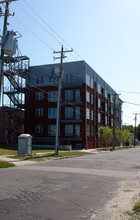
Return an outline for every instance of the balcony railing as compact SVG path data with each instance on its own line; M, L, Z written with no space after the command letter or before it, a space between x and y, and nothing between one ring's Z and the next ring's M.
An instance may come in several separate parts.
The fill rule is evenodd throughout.
M60 122L63 123L81 123L82 121L82 119L80 118L71 118L61 117Z

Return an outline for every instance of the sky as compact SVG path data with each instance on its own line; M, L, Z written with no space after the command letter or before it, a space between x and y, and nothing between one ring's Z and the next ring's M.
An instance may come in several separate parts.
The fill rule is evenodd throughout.
M68 53L65 62L73 61L84 60L117 92L124 103L123 102L122 114L123 124L130 125L135 125L134 113L140 113L140 30L140 0L58 0L18 0L20 1L10 3L10 13L15 12L15 16L10 16L8 20L9 23L8 30L18 31L23 37L18 39L18 45L22 55L25 55L29 57L31 66L48 64L57 62L53 60L54 55L52 51L60 51L62 43L67 51L73 48L74 52L72 53ZM0 17L0 35L2 35L3 17ZM138 115L137 122L137 126L140 122L140 115Z

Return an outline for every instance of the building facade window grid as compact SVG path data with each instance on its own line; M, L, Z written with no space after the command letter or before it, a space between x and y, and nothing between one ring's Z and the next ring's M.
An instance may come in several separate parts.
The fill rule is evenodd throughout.
M86 91L86 101L90 103L90 92Z
M93 120L93 110L91 110L91 120Z
M36 92L36 100L43 100L44 98L44 93L42 92Z
M44 116L44 109L42 108L36 108L35 110L36 116Z
M98 108L101 108L101 101L99 97L98 100Z
M89 119L90 119L90 109L87 108L86 111L86 118Z
M44 126L42 125L36 125L35 128L35 133L41 134L42 132L43 134Z
M58 108L48 108L48 119L56 119L57 109Z
M56 125L48 125L48 136L55 136L56 134Z
M75 135L76 137L80 137L80 125L75 125Z
M93 94L91 94L91 104L93 104Z
M37 76L36 79L36 83L38 84L43 83L43 76Z
M86 127L86 135L89 136L90 136L90 126L88 124Z
M73 107L65 107L65 118L70 119L74 118L73 117Z
M79 129L81 125L82 130L82 134L89 129L88 136L93 136L93 132L98 133L97 127L94 131L94 127L90 125L94 123L88 120L95 120L95 124L98 128L103 122L103 126L106 125L112 126L113 110L113 103L111 103L112 99L111 95L113 94L113 90L99 77L94 72L93 75L90 68L88 73L88 67L80 74L76 75L80 77L80 82L83 82L83 87L77 85L77 89L75 84L70 87L70 85L63 88L64 94L63 98L67 101L72 101L79 102L83 97L83 101L86 95L87 107L83 109L87 111L81 111L81 113L84 112L80 117L80 107L74 106L73 108L69 107L65 107L64 113L65 113L64 117L68 118L73 119L70 123L70 120L66 122L62 121L61 125L62 127L62 138L65 132L69 136L77 136ZM47 110L48 115L48 119L56 119L56 110L48 110L51 109L57 109L52 107L57 105L47 103L49 108ZM49 91L45 89L48 93L48 102L57 102L57 96L52 92L57 93L57 91ZM78 120L83 118L86 112L86 119L88 119L87 123L90 127L85 131L85 120L80 121L80 125L75 125L75 123L79 123ZM76 73L73 73L73 77L70 73L65 79L64 75L64 82L68 81L71 82L73 78L75 83ZM42 110L39 110L42 102L35 102L39 104L37 110L34 111L37 117L38 116L44 115L44 111L42 114ZM38 92L37 96L37 100L43 100L45 96L43 92ZM50 81L54 85L52 76L49 78L50 73L48 73L47 78L43 79L45 82ZM42 79L38 76L36 83L41 83ZM38 133L42 132L41 126L40 128L36 129ZM86 83L88 91L85 94L85 83ZM121 121L118 117L121 117L121 114L118 114L117 121ZM95 112L95 118L93 118L93 108ZM104 106L101 104L104 100ZM95 103L94 107L90 105ZM82 139L86 138L83 135ZM83 105L81 105L81 110L83 107ZM44 128L44 130L50 130L45 128ZM51 86L49 90L52 90ZM87 143L91 143L91 139L90 141ZM86 82L84 81L86 77ZM103 111L106 113L101 113ZM52 131L50 134L54 133ZM46 87L50 85L48 84ZM62 104L62 108L64 107ZM93 145L94 147L94 140ZM36 81L32 80L34 82ZM67 123L67 125L64 124ZM44 103L43 106L44 108ZM84 132L83 131L84 128Z
M102 122L101 121L101 115L102 114L98 113L98 123Z
M75 110L75 119L79 120L80 118L80 107L76 107Z
M65 136L73 136L73 125L65 125Z
M49 91L48 94L48 102L57 102L58 96L58 92L56 91Z
M80 101L80 89L76 89L75 92L75 101L78 102Z
M94 134L94 130L92 125L91 127L91 135L93 138Z
M73 101L73 90L65 90L65 101Z

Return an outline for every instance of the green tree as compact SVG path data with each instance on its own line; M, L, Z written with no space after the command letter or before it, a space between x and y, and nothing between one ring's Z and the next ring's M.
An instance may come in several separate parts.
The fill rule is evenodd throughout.
M122 131L118 128L120 127L116 127L115 130L115 143L119 145L120 145L121 139L121 135Z
M130 133L130 132L127 128L126 130L122 130L121 135L121 139L123 143L123 146L127 144L127 142L128 144L131 138Z
M137 127L137 133L136 131L137 134L136 135L138 140L140 141L140 123Z
M112 129L107 126L105 127L100 127L102 132L102 136L101 134L103 142L103 143L105 147L106 147L111 144L113 136L112 133Z
M131 132L129 133L134 133L135 127L134 129L133 125L122 125L122 130L129 130Z

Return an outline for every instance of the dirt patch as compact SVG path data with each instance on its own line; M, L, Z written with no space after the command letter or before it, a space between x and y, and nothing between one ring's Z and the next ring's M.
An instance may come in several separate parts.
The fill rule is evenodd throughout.
M140 173L137 178L133 180L125 181L120 183L121 186L120 187L118 190L117 196L110 201L105 208L105 210L109 215L110 217L106 219L111 220L127 220L131 217L127 215L126 216L125 211L130 211L131 213L134 204L139 201L140 201Z

